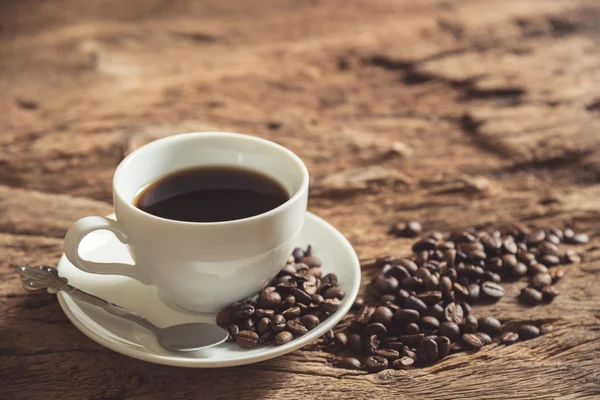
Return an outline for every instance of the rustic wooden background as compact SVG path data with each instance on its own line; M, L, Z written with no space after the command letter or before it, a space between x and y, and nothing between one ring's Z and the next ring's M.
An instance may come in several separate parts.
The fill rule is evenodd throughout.
M600 7L598 0L259 0L165 1L0 0L0 399L250 399L333 398L458 399L600 399ZM580 248L586 261L570 269L558 287L562 293L552 305L524 310L514 299L523 283L508 285L507 296L498 304L475 309L509 319L552 321L557 329L547 336L508 347L493 345L478 353L455 355L432 367L405 372L389 370L374 375L332 368L327 353L301 351L257 365L217 370L190 370L155 365L121 356L94 343L70 324L52 295L26 293L7 265L18 262L55 265L62 251L62 239L69 225L81 216L111 213L111 175L124 154L149 141L169 134L212 129L243 132L278 141L303 157L313 177L309 209L332 223L348 237L362 258L408 252L411 241L385 235L390 222L407 219L422 220L425 229L446 231L471 225L498 226L514 220L537 225L571 226L592 236L592 242Z

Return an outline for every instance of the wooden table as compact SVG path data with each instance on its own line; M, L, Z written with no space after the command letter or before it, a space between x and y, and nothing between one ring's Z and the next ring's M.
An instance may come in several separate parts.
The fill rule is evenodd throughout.
M0 386L1 399L254 399L338 398L451 399L600 399L600 100L600 4L592 0L418 0L330 0L102 1L0 1ZM408 253L411 240L393 238L385 233L393 221L419 219L427 230L448 231L474 225L491 228L516 221L542 226L571 226L592 236L590 244L578 248L586 260L569 270L558 287L562 293L551 306L523 309L514 298L524 283L507 285L507 295L498 304L475 308L477 314L493 314L505 319L552 321L557 329L549 335L511 346L489 346L479 353L455 355L430 368L369 374L332 368L328 353L302 351L251 366L214 370L193 370L154 365L119 355L89 340L67 320L53 295L25 293L9 263L57 264L67 227L79 217L111 213L111 175L125 154L151 140L176 133L212 129L244 132L273 140L293 149L306 163L313 177L309 209L332 223L348 237L361 257Z

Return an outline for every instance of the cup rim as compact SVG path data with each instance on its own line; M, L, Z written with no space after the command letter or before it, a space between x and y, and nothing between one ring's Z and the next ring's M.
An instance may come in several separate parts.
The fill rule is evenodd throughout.
M124 205L130 210L158 222L168 223L186 226L217 226L232 225L249 222L264 218L283 211L288 208L300 198L307 191L309 183L309 174L306 165L297 155L287 148L269 140L254 136L237 133L221 131L201 131L197 132L180 133L155 140L146 144L135 150L123 159L117 167L113 175L112 186L114 196ZM297 166L301 172L302 176L302 181L299 188L295 192L286 202L266 212L249 217L227 221L209 222L201 222L181 221L169 219L153 215L134 206L133 201L127 200L122 196L116 185L117 176L122 173L133 160L149 149L160 146L166 142L184 140L193 140L199 137L228 137L238 140L245 140L267 146L288 156Z

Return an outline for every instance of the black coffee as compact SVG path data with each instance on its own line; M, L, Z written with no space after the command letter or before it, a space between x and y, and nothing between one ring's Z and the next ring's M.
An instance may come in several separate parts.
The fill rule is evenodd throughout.
M152 183L143 189L136 197L134 205L140 209L155 216L173 220L193 222L214 222L227 221L245 218L264 213L277 207L289 199L288 193L278 182L263 174L235 167L202 167L183 170L166 176Z

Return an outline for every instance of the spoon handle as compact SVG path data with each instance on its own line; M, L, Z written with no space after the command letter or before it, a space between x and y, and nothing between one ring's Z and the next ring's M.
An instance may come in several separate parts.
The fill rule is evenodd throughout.
M22 279L24 288L29 291L32 291L46 288L50 294L61 290L68 293L71 297L102 308L113 315L129 320L139 325L156 333L160 329L144 317L119 305L110 302L68 284L68 280L59 276L57 269L49 266L34 267L23 265L18 265L15 269Z

